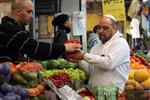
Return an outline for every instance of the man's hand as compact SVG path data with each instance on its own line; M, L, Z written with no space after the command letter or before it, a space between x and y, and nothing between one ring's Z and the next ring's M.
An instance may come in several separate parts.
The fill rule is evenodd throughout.
M67 59L68 57L70 61L76 61L83 60L83 59L85 52L81 50L79 50L73 53L68 54L70 53L68 53L67 56Z
M64 44L65 46L65 51L69 53L76 52L74 51L79 51L81 47L81 45L79 44L71 43L67 43L69 44Z

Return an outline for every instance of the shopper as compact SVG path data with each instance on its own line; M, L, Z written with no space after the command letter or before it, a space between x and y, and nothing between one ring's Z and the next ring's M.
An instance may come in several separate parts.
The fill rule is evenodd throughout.
M53 22L52 20L52 25L56 28L56 32L54 32L54 36L53 43L59 43L61 44L64 43L67 39L68 41L67 34L71 32L71 28L72 24L71 17L69 15L65 14L61 14L54 18Z
M78 52L75 54L69 55L68 57L72 58L72 62L73 61L79 62L80 69L81 68L89 73L90 76L89 81L89 86L93 87L101 85L115 85L119 87L119 89L123 91L125 82L128 80L129 65L130 59L130 50L127 41L123 38L123 34L118 31L117 23L115 18L111 15L104 15L101 19L99 23L100 28L99 26L98 34L101 41L101 43L97 45L96 45L91 49L90 53L86 53L83 51ZM83 61L78 61L81 60Z
M2 22L0 25L0 56L5 56L10 57L13 61L17 61L21 59L18 59L23 56L25 54L27 54L30 58L44 60L49 59L56 58L65 51L69 52L73 52L77 49L79 49L79 45L75 44L54 44L42 42L37 41L31 38L29 32L25 30L25 26L32 20L32 15L33 5L31 0L14 0L11 7L11 15L10 17L6 16L2 18Z
M100 42L99 38L97 34L97 30L99 29L99 25L95 25L93 28L93 32L89 34L89 37L87 43L87 52L90 52L91 48L95 45L99 43L100 43Z

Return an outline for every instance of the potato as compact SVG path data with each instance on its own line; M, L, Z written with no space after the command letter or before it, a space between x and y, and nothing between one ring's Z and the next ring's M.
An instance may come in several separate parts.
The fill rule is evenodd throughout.
M140 91L144 91L144 88L141 84L137 83L136 82L136 86L134 88L135 90Z
M134 86L132 85L126 85L124 89L126 90L124 91L133 91L134 90Z
M138 82L133 79L129 80L128 80L125 85L133 85L135 87L137 83L138 85Z
M150 89L150 79L149 79L145 81L140 84L144 87L144 89L148 90L146 89Z

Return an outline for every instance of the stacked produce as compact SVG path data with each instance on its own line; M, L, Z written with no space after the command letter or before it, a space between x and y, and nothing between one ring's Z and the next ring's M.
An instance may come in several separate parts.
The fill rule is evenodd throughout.
M146 59L141 56L137 54L132 51L131 50L130 57L130 66L129 79L132 79L133 77L133 73L134 75L135 70L144 69L148 71L149 73L150 71L149 72L150 68L150 64Z
M98 100L118 100L118 94L119 88L113 85L102 85L98 86L95 86L93 89L95 95L95 99Z
M42 95L44 91L44 84L42 84L42 79L41 72L43 68L41 64L34 62L22 62L16 65L12 64L14 63L9 62L4 62L8 65L9 65L11 73L12 71L12 76L10 77L12 77L10 82L11 84L16 85L16 84L27 89L28 92L30 97L32 98L36 96Z
M84 87L86 88L82 88L77 91L79 93L77 94L81 94L79 95L83 97L83 100L94 100L94 94L90 91L88 87Z
M150 63L148 61L149 58L148 57L145 59L144 53L139 52L137 53L131 52L131 54L130 61L131 59L130 66L129 79L126 83L125 86L124 90L125 88L126 98L128 100L149 100L150 98L149 99L150 85Z
M72 80L84 80L86 77L85 73L81 70L80 69L76 69L70 68L69 69L65 69L61 70L57 69L49 70L44 70L43 72L43 76L47 78L48 78L56 74L61 73L67 73L71 79Z
M10 69L8 65L3 63L0 63L0 81L1 79L0 84L3 84L5 82L9 83L11 77L11 73Z
M45 68L42 73L44 74L42 74L44 78L49 79L59 88L65 85L69 85L74 89L76 90L80 85L86 78L86 74L81 70L77 68L77 64L75 63L73 63L61 58L60 58L56 60L54 60L54 59L46 61L42 62L44 61L41 61L39 62L45 66Z
M135 53L146 60L149 64L150 62L150 57L146 55L148 54L146 54L147 52L145 54L145 52L141 50L137 50Z
M62 69L67 68L65 69L70 68L76 68L77 66L77 64L76 63L68 62L67 60L60 58L56 60L54 59L43 61L38 61L39 63L43 65L45 69L49 70L54 69Z
M28 93L27 89L18 85L14 85L10 84L10 80L12 72L11 74L10 66L9 65L4 63L0 63L0 81L1 79L0 86L0 99L5 100L24 100L28 98Z
M85 76L84 72L80 71L77 70L79 69L75 69L69 68L71 69L57 70L52 71L54 70L47 70L42 74L46 74L47 78L45 79L50 79L56 86L57 87L59 88L65 85L69 85L70 86L74 89L77 90L82 85L84 78L85 80Z
M21 87L17 85L12 85L8 83L3 83L2 85L1 83L0 90L0 98L2 98L4 100L24 100L28 98L28 92L26 88Z
M65 85L71 83L71 78L70 80L69 74L68 74L64 72L60 72L60 73L55 74L48 78L49 79L52 81L57 88L60 88Z
M132 99L137 100L149 100L150 80L150 75L148 71L144 69L138 69L140 70L136 70L134 73L134 75L133 79L130 79L126 82L125 87L125 91L127 95L126 94L127 100L134 100Z
M130 57L131 64L130 65L131 69L141 69L150 68L150 64L146 59L141 56L137 54L135 54L132 50ZM148 58L147 57L147 59L148 59Z
M1 78L0 85L0 98L6 98L3 100L22 100L27 99L27 98L31 100L37 99L38 100L45 100L46 98L45 94L43 93L47 90L45 90L47 87L44 82L43 79L47 79L52 81L57 88L60 88L66 84L71 86L73 82L79 82L85 80L86 76L86 74L81 70L77 68L77 64L76 63L68 62L67 60L60 58L56 60L54 59L45 61L27 62L22 62L18 64L17 65L10 62L7 62L0 64L0 80ZM10 99L10 96L12 96L12 98Z
M138 91L149 90L150 88L150 75L148 71L144 69L138 69L140 70L136 70L134 73L134 75L133 79L129 79L126 83L125 86L125 90L128 91Z

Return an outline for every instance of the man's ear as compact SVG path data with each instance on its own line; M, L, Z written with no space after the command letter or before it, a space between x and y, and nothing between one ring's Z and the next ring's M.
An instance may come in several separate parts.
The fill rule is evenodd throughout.
M20 9L16 9L15 12L15 13L17 16L21 15L21 10Z
M114 25L114 29L117 30L118 30L118 25Z

